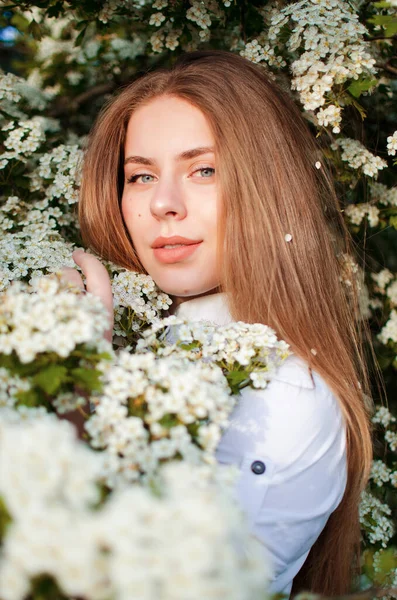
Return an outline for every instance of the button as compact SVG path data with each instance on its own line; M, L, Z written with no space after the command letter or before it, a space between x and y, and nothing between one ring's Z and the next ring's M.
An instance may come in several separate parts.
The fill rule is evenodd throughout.
M261 461L255 461L251 464L251 468L252 472L258 475L262 474L265 472L266 468L265 464Z

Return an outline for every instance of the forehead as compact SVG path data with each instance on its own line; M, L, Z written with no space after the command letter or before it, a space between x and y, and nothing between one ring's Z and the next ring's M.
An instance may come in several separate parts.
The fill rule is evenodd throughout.
M207 119L200 109L183 99L171 96L161 96L150 101L136 110L131 117L128 124L125 143L125 153L143 153L148 152L149 157L167 152L176 154L194 146L214 146L214 138Z

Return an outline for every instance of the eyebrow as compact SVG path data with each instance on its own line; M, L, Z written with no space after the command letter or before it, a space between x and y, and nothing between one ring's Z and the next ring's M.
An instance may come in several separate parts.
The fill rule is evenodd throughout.
M203 154L214 153L214 148L212 147L203 146L192 149L184 151L176 156L176 161L182 161L192 159ZM133 155L126 158L124 164L133 163L137 163L146 165L151 166L155 164L155 160L151 158L142 157L142 156Z

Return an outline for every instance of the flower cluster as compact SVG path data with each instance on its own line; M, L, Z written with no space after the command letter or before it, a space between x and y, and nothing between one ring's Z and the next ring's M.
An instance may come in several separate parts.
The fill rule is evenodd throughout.
M240 53L240 55L256 63L263 61L267 62L268 65L274 67L285 67L287 63L281 56L275 54L275 51L268 42L261 45L258 40L259 39L254 39L247 43L244 48Z
M224 11L217 0L190 0L190 7L184 12L183 17L186 21L186 27L174 27L174 21L176 20L174 16L167 18L161 11L168 6L168 1L162 0L157 0L151 6L159 11L150 16L149 24L160 29L153 33L149 39L153 53L159 53L167 49L172 51L180 45L183 34L187 30L191 38L191 40L182 44L183 50L188 51L196 50L200 43L207 42L210 40L210 29L213 25L214 21L224 21L225 17ZM226 7L230 6L230 2L225 2L222 4ZM198 27L192 27L192 23Z
M65 202L69 204L77 203L79 186L81 182L80 166L82 157L82 152L76 144L72 145L66 145L62 144L40 157L38 169L32 173L30 191L42 190L45 191L45 197L49 199L59 199L60 203Z
M125 270L119 271L112 277L112 288L114 304L114 315L115 319L114 334L125 339L125 343L135 345L139 334L141 334L145 328L158 321L161 316L162 311L167 310L170 306L172 302L171 298L157 288L151 277L147 275ZM123 339L118 345L125 345Z
M104 598L123 600L144 596L147 600L185 598L218 598L220 592L232 600L246 600L263 597L270 574L262 548L248 533L245 523L229 492L231 477L229 473L177 463L162 469L155 493L140 487L129 487L113 494L103 503L97 482L102 455L93 452L75 439L75 429L68 423L48 418L19 425L0 422L0 451L2 458L0 469L0 509L2 520L8 522L4 535L0 573L3 600L22 600L31 593L38 592L43 578L50 578L61 594L93 600Z
M259 42L254 40L255 46L246 48L242 55L252 58L257 62L264 60L271 66L277 65L272 48L277 47L279 54L283 53L291 59L290 67L292 72L291 88L298 91L305 111L316 111L319 126L331 126L335 133L340 132L341 114L341 106L338 101L338 88L348 80L371 76L376 73L374 58L368 53L364 38L368 30L358 21L358 16L347 3L339 0L303 0L287 4L282 10L267 11L262 15L269 18L268 30L261 35L262 48L259 48ZM279 66L285 66L287 62L278 59Z
M89 294L81 296L78 291L61 282L56 278L42 278L34 281L31 287L16 281L0 296L0 407L17 411L16 418L41 416L43 409L63 413L73 411L85 405L90 393L101 388L99 364L112 357L111 345L102 338L108 322L108 315L100 300ZM6 417L11 418L6 410Z
M389 155L394 156L396 156L395 155L397 151L397 131L395 131L392 135L387 137L387 150Z
M376 455L372 466L369 485L367 490L363 495L360 511L360 517L366 541L378 549L385 549L395 532L395 526L392 519L392 510L387 504L389 496L394 494L397 486L397 473L395 457L397 450L397 435L396 418L387 407L377 405L372 420L378 431L378 440L383 442L380 446L380 458Z
M223 326L202 322L191 323L175 317L170 317L159 322L143 333L142 339L138 341L137 350L142 351L150 350L161 356L180 355L185 356L192 360L201 360L214 363L222 368L232 391L236 393L247 385L264 389L275 371L282 362L290 353L288 344L282 340L278 340L274 330L262 324L250 324L238 322Z
M383 327L378 335L378 339L384 344L388 344L389 341L397 345L397 309L393 309L390 313L389 318L385 325Z
M372 544L379 544L385 549L389 541L393 536L395 532L394 524L391 518L392 511L388 504L383 503L368 491L363 491L359 512L360 516L360 522L365 531L369 541Z
M103 393L91 398L94 412L84 426L90 437L91 446L105 450L104 478L108 486L112 487L122 482L151 478L162 461L181 457L192 462L210 461L221 434L221 428L226 426L228 416L235 404L221 370L214 365L191 361L182 357L157 357L152 353L137 355L121 350L113 362L104 364Z
M47 234L49 225L48 221L40 222L39 218L34 220L20 232L4 234L0 242L0 292L6 290L11 282L21 280L32 283L34 279L43 275L56 272L64 266L74 266L71 256L74 247L58 235L54 234L51 240L39 238ZM38 211L38 218L41 213Z
M21 98L20 94L17 90L17 86L20 80L18 77L11 73L5 73L2 71L0 71L0 100L5 100L11 103L18 103Z
M16 282L1 294L0 313L0 346L2 354L7 355L15 354L22 363L29 363L40 354L53 352L62 357L68 356L78 345L88 343L101 345L104 332L108 326L108 316L99 298L88 294L84 296L64 288L56 278L42 278L33 282L31 288Z
M371 198L373 202L375 202L385 206L397 207L397 187L393 188L389 188L385 185L381 183L377 182L371 182L370 187Z
M389 311L387 317L388 317L380 332L377 334L377 338L385 345L391 345L392 349L394 347L396 354L397 352L397 277L388 269L383 269L378 273L372 273L371 279L375 282L374 288L374 292L380 296L379 300L381 299L388 304ZM379 305L383 308L383 302Z
M362 171L366 176L376 178L378 175L379 171L387 167L386 161L374 155L362 144L357 140L346 138L338 138L333 145L333 149L341 148L341 160L347 163L350 168L355 170L362 169Z
M36 116L30 119L19 122L17 127L13 120L2 127L2 131L9 132L3 144L9 150L0 155L0 168L4 168L8 163L12 159L20 161L26 161L41 145L45 139L45 118Z
M378 207L369 203L361 203L357 204L353 204L349 205L345 208L345 213L346 215L354 225L360 225L365 217L367 216L369 225L372 227L376 227L379 223L379 215L380 211Z

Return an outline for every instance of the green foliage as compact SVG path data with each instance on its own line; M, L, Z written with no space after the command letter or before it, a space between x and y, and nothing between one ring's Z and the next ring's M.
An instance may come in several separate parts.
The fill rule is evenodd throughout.
M67 380L67 376L68 372L66 367L62 365L51 365L42 370L33 377L32 381L34 385L38 387L42 390L49 395L53 395L57 393L61 387L62 384ZM76 369L72 371L72 376L76 370Z
M377 85L378 81L375 79L370 79L364 78L366 79L358 80L354 81L349 85L348 90L355 98L359 98L364 92L366 92L372 88Z
M384 29L384 33L385 37L392 37L397 34L397 20L395 15L379 15L369 18L368 22L373 24L376 26L380 26Z
M101 374L97 367L101 361L110 359L110 355L106 353L99 353L94 349L81 344L65 359L54 353L42 353L29 363L21 363L15 353L8 355L0 354L0 367L4 367L13 375L18 376L29 382L30 386L28 390L18 391L15 396L18 405L32 407L44 406L50 411L54 410L52 403L59 395L66 394L85 395L89 397L93 392L98 392L102 389Z
M6 506L6 505L2 497L0 495L0 544L3 539L5 535L7 529L10 524L11 524L12 520L11 516L8 512Z
M70 598L62 593L60 589L56 583L53 578L45 575L41 575L36 577L32 579L32 592L30 596L31 600L70 600Z

